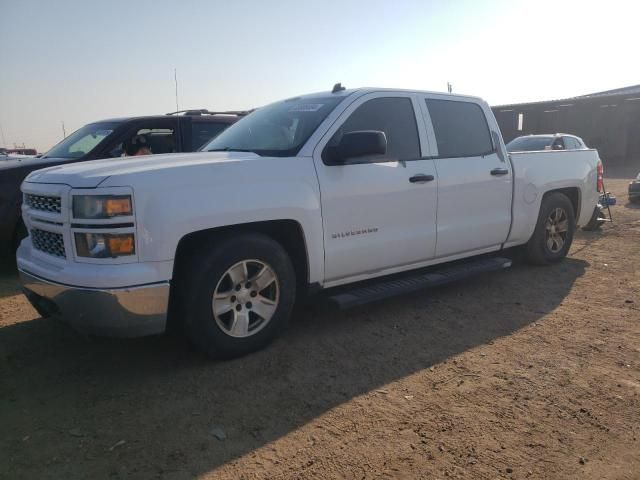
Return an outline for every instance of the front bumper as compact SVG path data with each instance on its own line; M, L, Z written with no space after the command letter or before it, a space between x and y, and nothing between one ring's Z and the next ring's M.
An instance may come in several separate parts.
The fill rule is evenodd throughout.
M165 332L169 297L169 282L165 282L113 289L96 289L60 284L20 269L19 274L25 295L40 314L44 316L58 314L80 332L106 336L125 337L133 337L157 334Z
M633 181L629 184L628 193L629 198L636 198L640 197L640 181L635 180L637 181Z

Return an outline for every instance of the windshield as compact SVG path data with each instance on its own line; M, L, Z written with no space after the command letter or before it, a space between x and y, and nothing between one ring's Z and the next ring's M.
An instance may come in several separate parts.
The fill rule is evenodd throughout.
M70 159L81 158L92 150L103 140L112 133L115 127L119 125L117 122L103 122L99 123L95 123L84 126L67 137L55 146L44 155L44 158L61 158Z
M250 151L259 155L280 157L295 156L318 126L327 116L344 98L340 96L333 97L301 98L294 98L275 103L258 109L231 126L201 148L201 151Z
M536 137L523 136L514 139L506 145L508 152L533 151L545 150L545 147L550 147L555 137Z

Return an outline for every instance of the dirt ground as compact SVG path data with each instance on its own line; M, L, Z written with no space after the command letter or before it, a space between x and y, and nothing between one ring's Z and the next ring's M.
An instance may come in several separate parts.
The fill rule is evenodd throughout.
M640 479L640 208L627 204L627 179L608 180L608 188L617 195L619 203L613 210L615 222L594 233L579 232L567 260L553 267L516 266L504 272L489 274L445 287L378 303L343 313L332 313L315 306L301 308L287 333L268 349L232 362L211 362L196 354L181 338L159 337L123 341L82 337L57 319L41 319L18 291L15 273L7 268L0 276L0 479L142 478L179 479L196 477L221 479L518 478Z

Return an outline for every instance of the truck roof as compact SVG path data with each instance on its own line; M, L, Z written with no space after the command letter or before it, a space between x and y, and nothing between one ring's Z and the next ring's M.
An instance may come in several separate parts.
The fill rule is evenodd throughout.
M289 98L314 98L332 96L346 97L357 93L361 95L377 92L390 92L413 93L426 94L433 95L478 101L485 101L481 98L476 96L443 92L407 89L376 87L358 87L360 88L346 89L336 92L328 91L324 91L301 95Z
M167 115L146 115L144 116L118 117L99 120L91 122L89 123L92 124L104 122L121 123L133 121L163 119L167 118ZM232 123L236 121L238 116L231 114L217 114L213 115L182 115L194 118L203 119L207 122L226 123Z

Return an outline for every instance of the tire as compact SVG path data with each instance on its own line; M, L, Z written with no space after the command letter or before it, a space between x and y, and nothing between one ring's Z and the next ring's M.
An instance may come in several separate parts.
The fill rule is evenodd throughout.
M260 349L269 344L287 325L296 298L296 276L291 260L282 246L268 236L261 234L242 234L228 237L212 245L205 246L192 256L184 273L179 279L179 304L178 315L182 317L187 336L196 347L211 358L228 359L241 356ZM269 284L262 288L257 282Z
M526 246L527 259L531 263L539 265L547 265L558 262L565 258L571 246L575 229L575 215L573 207L570 201L563 193L551 193L543 198L539 215L534 232ZM556 225L566 229L561 231Z
M599 229L605 222L598 219L600 212L600 207L596 206L592 215L589 221L582 229L585 231L594 231Z

